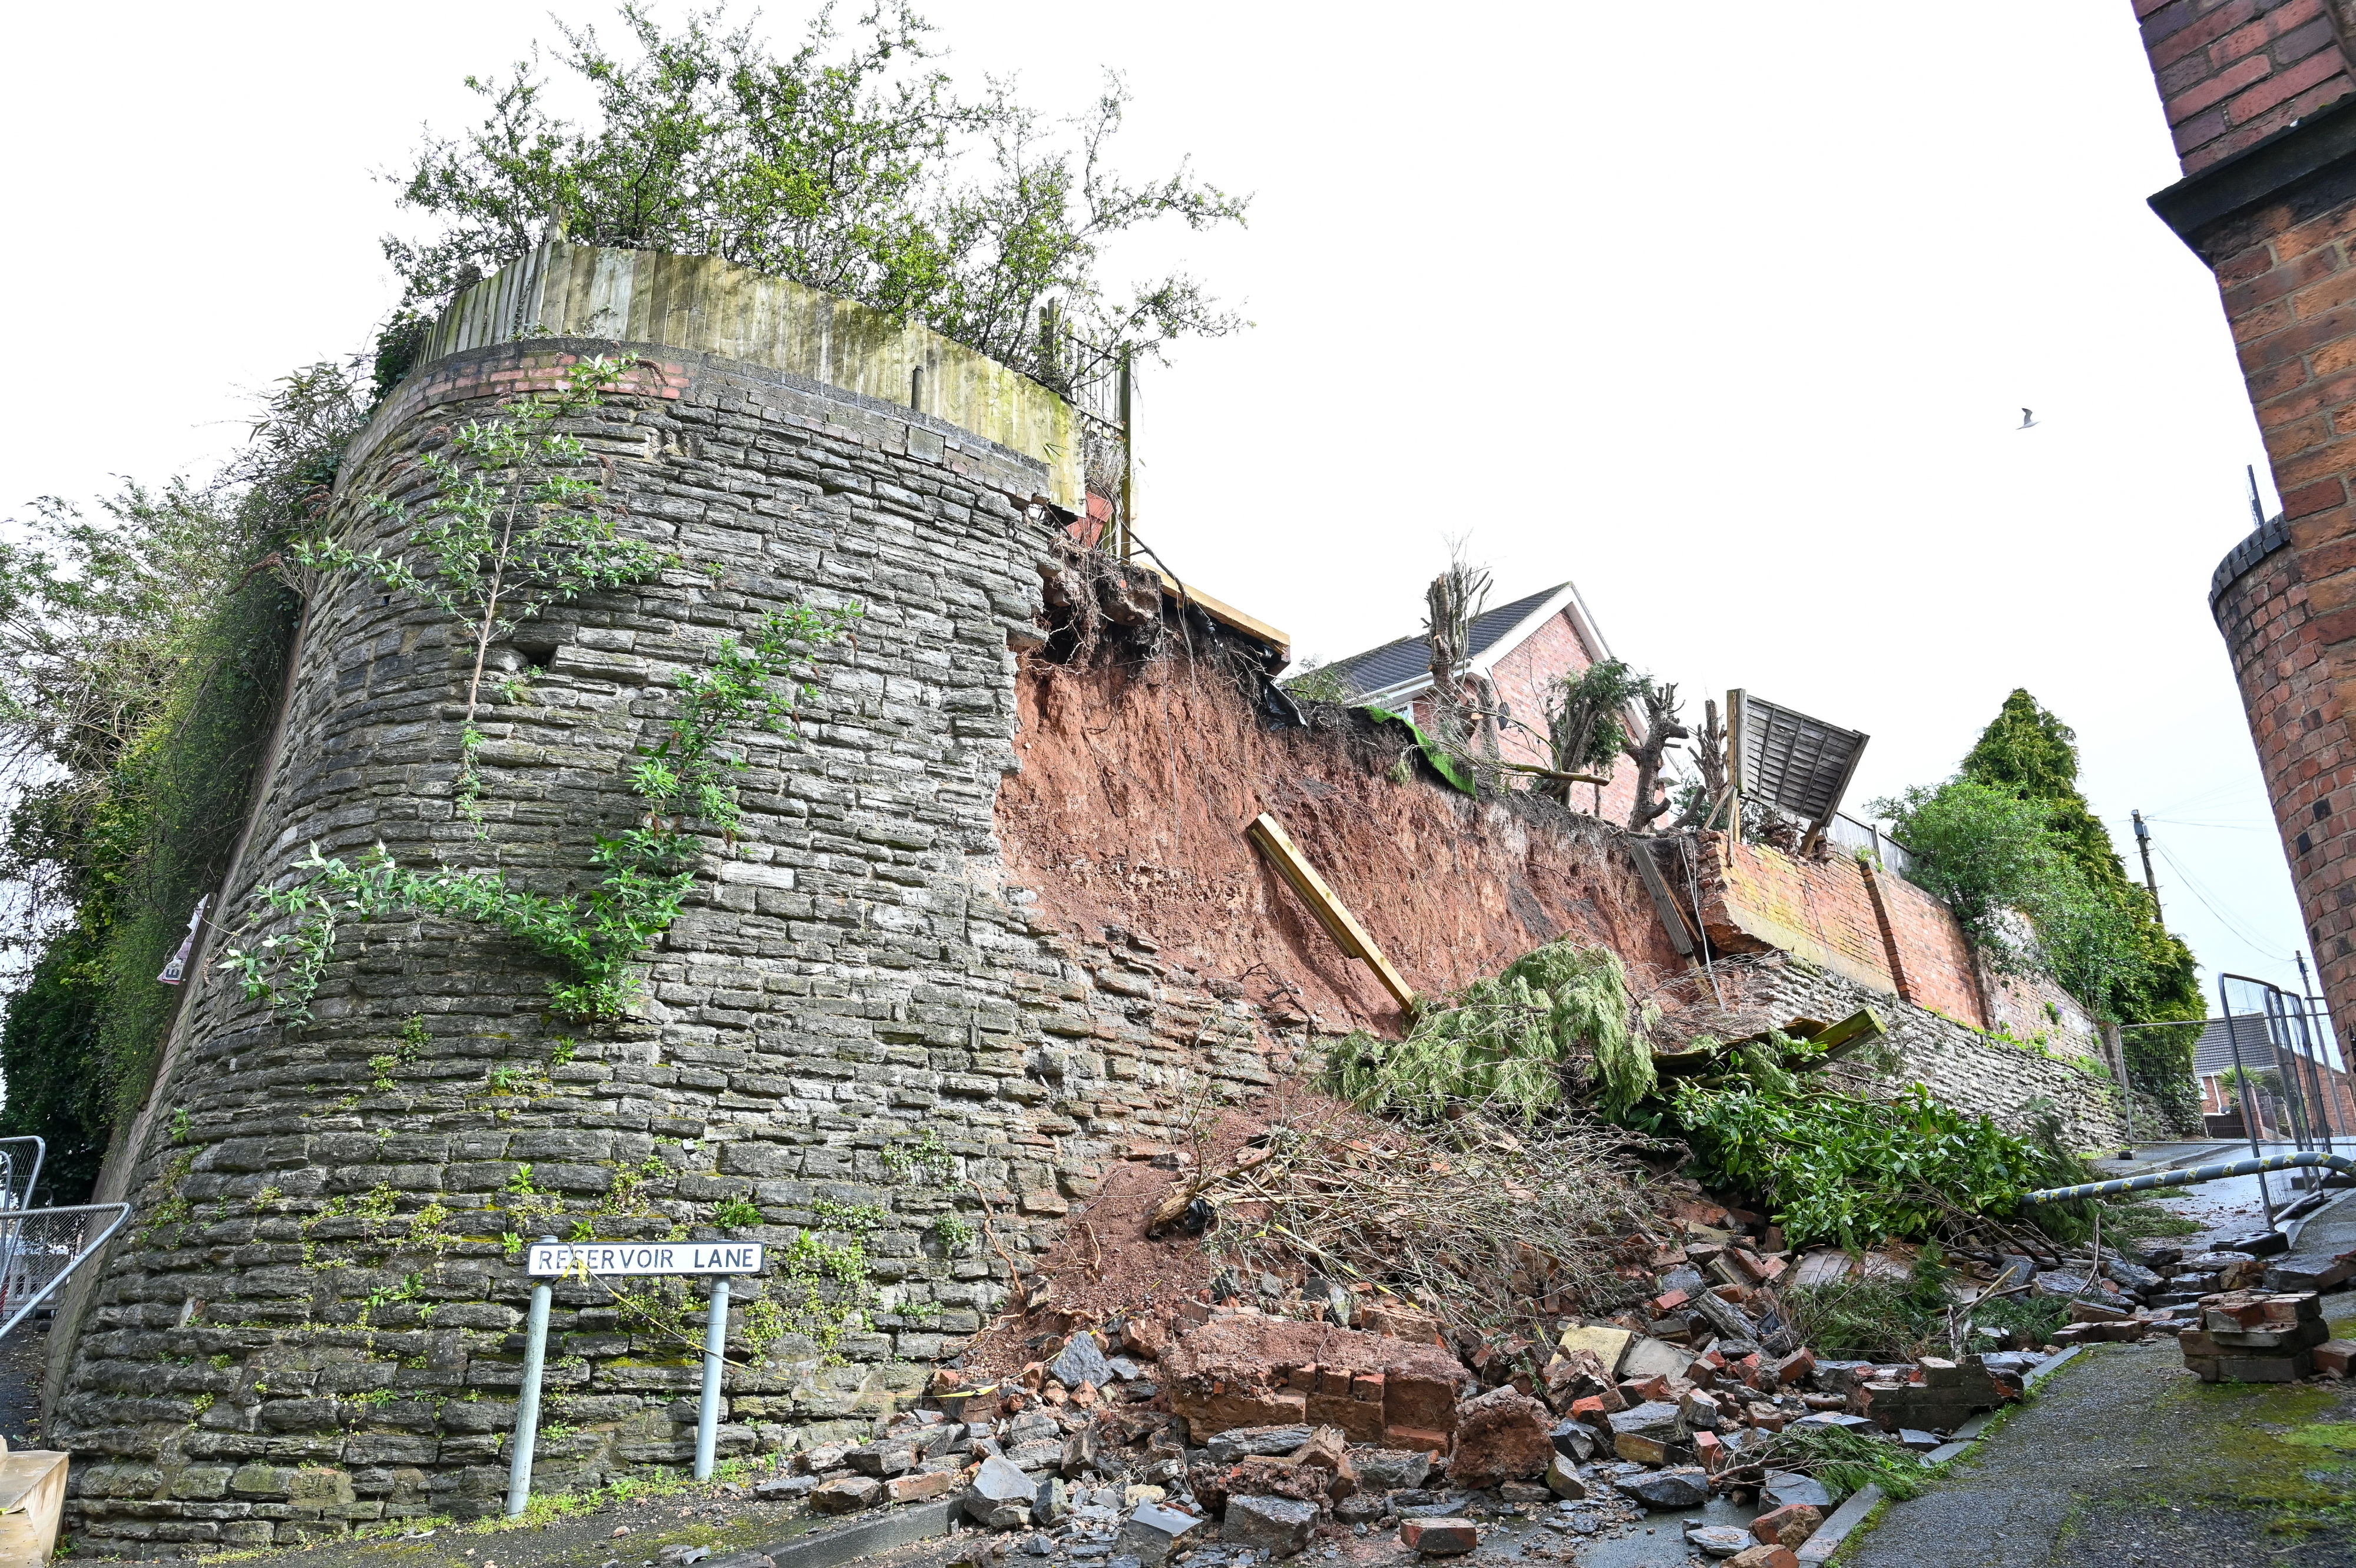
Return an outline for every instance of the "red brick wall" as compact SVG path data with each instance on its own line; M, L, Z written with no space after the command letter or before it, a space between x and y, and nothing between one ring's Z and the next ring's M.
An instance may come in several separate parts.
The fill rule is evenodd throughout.
M2356 748L2348 718L2356 685L2356 171L2343 159L2298 156L2295 139L2281 160L2187 183L2160 206L2174 212L2216 211L2183 231L2188 243L2214 269L2283 508L2288 542L2246 568L2216 599L2214 610L2235 671L2309 938L2330 1003L2344 1018L2356 1011L2356 876L2351 876L2349 827L2356 824ZM2154 70L2190 176L2351 91L2346 42L2356 0L2136 0ZM2272 191L2240 185L2269 174L2289 182Z
M2188 174L2211 165L2356 89L2326 0L2135 0L2142 34L2182 166Z
M1888 917L1898 967L1906 982L1901 992L1906 1000L1976 1027L1987 1026L1975 978L1971 948L1960 926L1942 903L1901 876L1871 871L1870 878Z
M1719 850L1719 884L1705 919L1713 944L1738 950L1764 944L1789 951L1858 983L1894 993L1898 990L1877 913L1858 863L1845 854L1823 861L1788 856L1768 846L1737 843L1728 846L1724 834L1711 834Z

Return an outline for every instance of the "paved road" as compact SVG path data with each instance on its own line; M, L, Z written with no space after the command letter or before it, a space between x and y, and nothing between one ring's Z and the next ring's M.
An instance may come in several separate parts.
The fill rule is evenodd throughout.
M2094 1346L2045 1382L2038 1399L1999 1427L1920 1498L1891 1506L1869 1534L1848 1544L1836 1562L1852 1568L2356 1568L2356 1389L2304 1385L2203 1385L2184 1371L2175 1345ZM2356 1315L2356 1295L2328 1298L2335 1323Z

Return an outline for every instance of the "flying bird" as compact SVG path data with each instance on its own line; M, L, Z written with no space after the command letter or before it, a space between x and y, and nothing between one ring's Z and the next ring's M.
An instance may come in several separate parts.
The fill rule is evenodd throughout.
M2023 419L2018 429L2026 429L2034 426L2037 423L2034 418L2032 411L2027 407L2022 407Z

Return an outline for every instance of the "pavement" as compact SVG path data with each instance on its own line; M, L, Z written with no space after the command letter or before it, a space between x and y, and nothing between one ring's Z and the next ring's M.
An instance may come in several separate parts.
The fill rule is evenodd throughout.
M1847 1568L2133 1568L2200 1564L2203 1568L2356 1568L2356 1389L2335 1385L2202 1384L2184 1369L2176 1345L2091 1345L2043 1384L2037 1398L1993 1428L1920 1497L1888 1508L1833 1560ZM2356 1294L2326 1298L2337 1333L2356 1327Z

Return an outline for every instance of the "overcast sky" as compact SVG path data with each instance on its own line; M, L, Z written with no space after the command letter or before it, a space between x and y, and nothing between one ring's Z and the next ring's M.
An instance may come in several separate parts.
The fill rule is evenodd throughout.
M1459 538L1507 596L1574 578L1617 652L1695 698L1738 685L1873 736L1851 802L1948 774L2011 688L2024 685L2078 729L2089 795L2134 865L2127 811L2155 817L2167 916L2209 965L2295 983L2300 924L2206 587L2218 559L2251 528L2243 468L2262 455L2209 274L2144 206L2177 173L2127 1L1994 0L1968 10L1879 4L1398 6L1195 0L1183 7L939 0L927 6L959 76L1018 72L1031 100L1076 111L1109 65L1137 93L1120 158L1142 174L1190 154L1203 176L1255 199L1248 230L1140 246L1135 265L1181 260L1243 306L1253 331L1182 350L1141 389L1142 532L1189 581L1292 632L1299 650L1333 658L1415 628L1423 585ZM0 390L0 511L213 466L241 437L245 397L292 366L357 349L397 295L376 238L400 221L384 182L428 124L455 130L474 110L461 78L498 70L553 27L545 6L503 0L410 0L392 7L230 4L27 7L10 23L18 70L0 104L0 201L17 237L0 255L16 347ZM765 23L790 43L807 9L772 3Z

